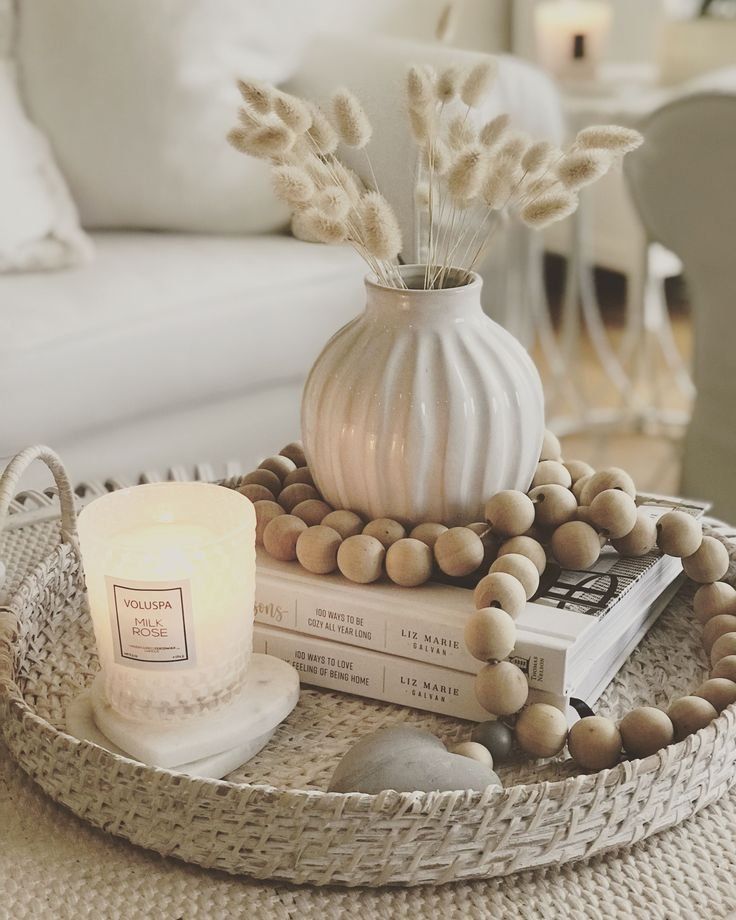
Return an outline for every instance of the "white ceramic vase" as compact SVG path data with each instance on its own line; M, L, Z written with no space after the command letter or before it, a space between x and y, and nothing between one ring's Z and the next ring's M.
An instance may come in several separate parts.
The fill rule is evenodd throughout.
M302 436L310 468L321 494L333 507L350 509L367 518L390 517L408 523L431 521L454 525L483 520L484 501L501 489L528 489L538 461L544 430L543 392L537 369L520 343L482 311L480 296L482 281L477 274L464 286L429 291L415 289L424 267L408 265L401 270L409 290L388 288L368 278L366 310L332 337L313 366L305 386L302 405Z

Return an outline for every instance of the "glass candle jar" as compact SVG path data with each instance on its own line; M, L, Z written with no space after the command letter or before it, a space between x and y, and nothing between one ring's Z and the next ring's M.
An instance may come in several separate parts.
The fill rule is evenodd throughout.
M173 721L204 714L230 701L242 685L252 652L255 579L255 513L251 501L233 490L199 482L167 482L136 486L102 496L85 507L79 516L79 534L89 602L107 701L118 714L140 720Z

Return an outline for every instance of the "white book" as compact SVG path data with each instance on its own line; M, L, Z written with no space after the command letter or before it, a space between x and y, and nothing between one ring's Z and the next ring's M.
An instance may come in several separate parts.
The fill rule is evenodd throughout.
M490 717L476 700L474 689L475 674L434 664L423 663L400 657L256 623L254 629L254 650L275 656L290 663L299 672L301 683L473 721L484 721ZM642 622L631 626L611 649L603 649L588 657L565 695L530 689L530 701L551 703L571 717L568 707L571 698L577 698L592 706L674 594L682 579L677 580L646 609ZM483 666L475 662L476 670Z
M326 576L313 575L294 563L279 562L258 550L255 616L257 623L303 635L471 674L476 672L480 664L467 653L463 638L464 623L474 608L471 588L432 581L418 588L402 588L386 581L368 585L356 585L337 573ZM681 572L681 560L652 553L638 559L622 558L609 547L589 572L570 572L550 564L542 578L539 591L517 620L518 638L513 660L526 672L531 688L567 698L585 670L584 663L596 652L614 645L620 636L640 627L653 603ZM704 504L656 496L639 497L648 512L655 518L675 506L701 517Z

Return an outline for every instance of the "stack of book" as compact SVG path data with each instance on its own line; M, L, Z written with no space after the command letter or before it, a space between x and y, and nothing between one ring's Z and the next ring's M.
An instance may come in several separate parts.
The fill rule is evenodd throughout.
M476 701L473 687L475 674L483 665L468 654L463 639L464 624L474 608L472 589L432 581L418 588L402 588L386 582L358 586L338 574L315 576L294 563L278 562L259 549L257 564L254 648L290 662L300 673L303 683L472 720L482 720L489 717ZM541 579L539 590L517 621L518 639L512 660L527 674L532 698L552 702L564 710L572 696L593 704L673 596L682 578L681 560L654 552L639 558L622 558L608 546L590 571L566 571L550 563ZM701 517L707 507L700 503L655 496L639 497L640 505L655 518L675 507Z

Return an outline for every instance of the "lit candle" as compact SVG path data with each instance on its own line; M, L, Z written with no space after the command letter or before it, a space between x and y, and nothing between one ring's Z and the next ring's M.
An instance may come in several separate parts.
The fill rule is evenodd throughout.
M595 77L598 65L601 59L611 20L611 10L609 4L600 0L546 0L535 7L535 28L538 60L541 65L555 76L565 79L590 79Z
M174 721L206 713L228 702L242 686L251 656L255 581L255 512L249 500L235 491L206 483L166 483L142 485L110 493L90 503L79 516L79 533L89 601L107 700L117 713L137 720Z

